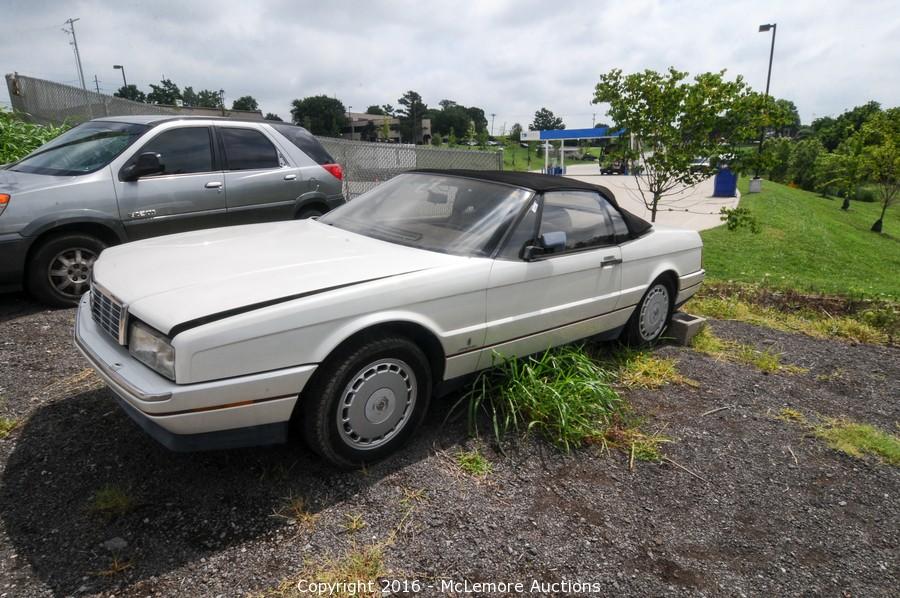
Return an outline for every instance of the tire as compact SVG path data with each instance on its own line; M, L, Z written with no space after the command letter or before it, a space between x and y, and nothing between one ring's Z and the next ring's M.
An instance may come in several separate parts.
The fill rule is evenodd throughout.
M673 313L674 301L674 296L671 284L662 279L656 279L648 288L641 300L636 307L624 330L624 340L628 345L638 347L650 345L658 340L669 324Z
M321 216L325 213L322 209L314 207L309 207L300 210L297 215L295 219L305 219L317 217Z
M26 284L29 291L36 299L45 304L58 307L76 306L82 294L88 290L92 264L107 245L93 236L81 233L65 233L50 238L37 247L27 264Z
M415 343L403 337L389 337L357 343L342 350L327 359L302 395L300 409L302 431L309 447L328 462L341 469L353 469L381 459L394 452L407 441L421 423L427 411L432 389L431 371L427 357Z

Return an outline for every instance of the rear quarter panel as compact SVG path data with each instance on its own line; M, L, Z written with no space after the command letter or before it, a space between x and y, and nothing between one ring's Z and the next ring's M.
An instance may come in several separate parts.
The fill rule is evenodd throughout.
M655 228L652 232L640 238L627 242L621 246L623 263L622 276L622 293L618 307L622 308L637 304L650 284L665 271L672 271L679 277L701 269L702 240L696 231L673 229Z

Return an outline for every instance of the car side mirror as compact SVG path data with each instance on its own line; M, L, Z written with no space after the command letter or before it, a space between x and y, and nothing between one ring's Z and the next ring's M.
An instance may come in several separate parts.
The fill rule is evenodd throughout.
M540 256L562 251L566 248L567 237L565 231L555 231L542 234L539 238L536 244L529 244L524 247L522 253L522 259L526 261L531 261Z
M160 159L160 154L153 152L145 152L140 154L134 164L126 169L124 180L129 181L135 181L144 176L161 173L164 169Z

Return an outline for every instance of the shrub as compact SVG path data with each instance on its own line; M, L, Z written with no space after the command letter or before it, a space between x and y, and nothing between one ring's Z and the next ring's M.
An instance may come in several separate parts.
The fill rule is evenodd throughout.
M0 165L13 162L23 157L68 129L68 125L56 126L50 125L46 126L30 123L22 119L19 115L0 108Z

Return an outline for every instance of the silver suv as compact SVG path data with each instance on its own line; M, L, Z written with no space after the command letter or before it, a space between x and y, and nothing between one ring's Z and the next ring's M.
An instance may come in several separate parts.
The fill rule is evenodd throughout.
M318 216L343 203L341 168L316 139L303 128L283 123L154 115L96 119L77 126L17 162L0 168L0 291L26 287L38 300L56 306L73 305L88 287L91 265L105 246L139 239L200 228Z

